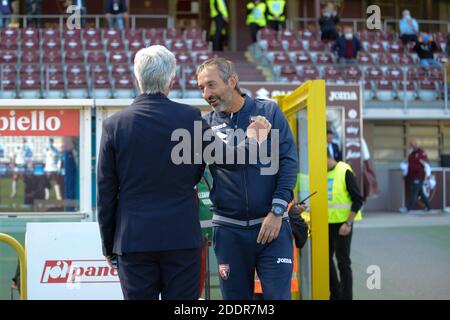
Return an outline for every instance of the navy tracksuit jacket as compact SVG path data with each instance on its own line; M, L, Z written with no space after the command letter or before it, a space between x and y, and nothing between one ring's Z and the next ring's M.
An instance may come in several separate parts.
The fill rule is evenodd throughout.
M279 169L275 175L261 175L261 168L270 166L259 163L252 165L238 166L234 168L211 166L210 170L213 177L213 185L210 195L214 211L213 222L215 226L214 246L219 266L223 299L251 299L253 295L253 279L255 267L258 272L266 299L290 299L290 285L293 258L292 235L288 218L284 218L279 237L269 244L262 245L255 243L262 223L255 223L258 219L262 220L271 210L272 204L277 203L286 207L293 198L292 191L295 187L298 169L298 156L294 139L284 115L276 103L268 100L254 99L244 95L245 102L240 111L235 114L212 112L203 117L206 121L219 136L226 138L228 129L246 129L250 123L250 116L264 115L273 126L266 144L271 145L275 129L279 129ZM270 154L275 152L269 147Z

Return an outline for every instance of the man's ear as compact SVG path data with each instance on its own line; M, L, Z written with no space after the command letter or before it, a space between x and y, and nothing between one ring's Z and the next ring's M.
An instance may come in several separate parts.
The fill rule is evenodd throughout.
M140 92L142 93L142 89L140 85L140 83L137 77L135 76L134 75L135 82Z
M230 76L228 80L228 84L231 88L235 89L237 85L237 81L238 83L236 76L232 75L233 76Z

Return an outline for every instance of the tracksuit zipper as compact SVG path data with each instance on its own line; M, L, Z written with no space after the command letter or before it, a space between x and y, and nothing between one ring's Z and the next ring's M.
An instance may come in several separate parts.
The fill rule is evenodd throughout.
M246 222L248 228L249 226L249 217L248 198L248 191L246 187L246 168L244 165L244 168L242 170L242 174L244 182L243 187L245 191L245 196L246 214ZM236 131L238 127L239 115L240 113L239 112L236 121L236 123L234 123L234 128ZM232 118L233 118L233 112L230 116L231 120L234 122Z

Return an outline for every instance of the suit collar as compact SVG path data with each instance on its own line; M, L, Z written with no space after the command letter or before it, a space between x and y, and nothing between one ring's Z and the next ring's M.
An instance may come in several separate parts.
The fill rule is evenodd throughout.
M139 95L134 99L133 104L138 104L143 101L150 100L158 99L164 100L168 100L167 95L166 97L163 93L147 94L144 93Z

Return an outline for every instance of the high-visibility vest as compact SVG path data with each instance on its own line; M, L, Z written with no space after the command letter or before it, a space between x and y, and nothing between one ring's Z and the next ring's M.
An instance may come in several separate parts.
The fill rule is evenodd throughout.
M294 257L293 270L291 282L291 293L294 293L299 292L298 269L298 248L294 247L296 246L294 244L293 257ZM258 276L256 271L255 271L254 292L256 294L263 294L263 292L261 282Z
M266 1L267 5L267 8L268 12L267 19L270 21L274 21L276 20L284 22L286 20L286 16L282 13L284 13L284 9L286 5L286 1L284 0L268 0Z
M254 2L250 2L246 5L248 10L252 10L247 16L246 24L249 25L253 23L257 25L262 28L266 26L266 22L265 13L267 8L265 3L263 2L258 3L256 6Z
M328 223L342 223L346 221L351 211L351 207L352 201L349 193L347 189L345 177L348 169L353 173L352 168L347 163L343 162L338 162L334 168L330 171L328 171ZM361 211L358 212L354 220L361 220Z
M219 15L219 12L224 18L228 18L228 12L225 0L210 0L210 14L213 19ZM217 10L216 7L216 3L217 5Z

